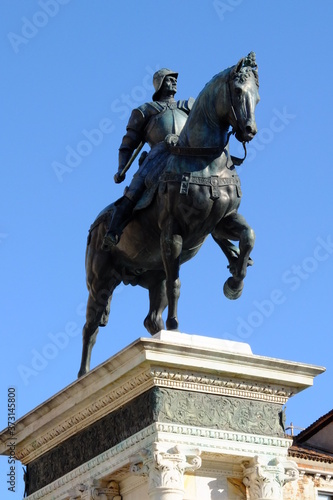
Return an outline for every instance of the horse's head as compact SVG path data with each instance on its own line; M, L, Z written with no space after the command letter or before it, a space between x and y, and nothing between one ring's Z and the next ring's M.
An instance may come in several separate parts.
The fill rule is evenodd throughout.
M255 55L252 51L247 57L241 59L235 66L231 68L228 85L229 85L230 98L231 108L230 106L229 120L235 132L237 139L242 142L248 142L253 139L257 132L257 128L255 118L255 108L260 99L258 91L259 85L257 68Z

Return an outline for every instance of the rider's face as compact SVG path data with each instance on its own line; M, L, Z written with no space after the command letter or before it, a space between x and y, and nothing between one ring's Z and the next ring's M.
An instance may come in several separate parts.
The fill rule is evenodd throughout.
M171 93L175 94L177 90L177 78L176 78L173 76L166 76L163 81L162 90L162 91L167 93Z

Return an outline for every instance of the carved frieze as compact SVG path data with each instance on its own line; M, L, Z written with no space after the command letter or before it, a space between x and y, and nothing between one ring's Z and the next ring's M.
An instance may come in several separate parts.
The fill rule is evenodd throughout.
M231 430L244 433L257 434L282 437L284 434L282 423L282 409L280 405L266 403L259 401L255 401L195 392L161 389L156 393L159 407L158 420L162 422L174 422L183 424L227 430Z
M213 374L206 374L198 372L189 372L186 370L176 370L166 367L152 367L150 373L154 380L154 385L178 389L192 390L229 396L239 397L283 404L293 395L292 391L286 388L272 384L257 383L238 379L227 378Z
M135 374L131 379L124 382L86 407L74 413L46 433L39 436L31 443L17 451L17 458L25 464L33 460L43 453L77 433L78 429L88 427L97 420L114 411L127 402L154 387L159 387L169 389L178 389L189 391L201 392L205 394L214 394L220 396L232 397L279 404L284 405L292 393L283 388L273 385L254 383L237 379L226 378L215 374L206 374L198 372L178 369L178 370L167 367L152 366Z
M34 492L100 454L154 423L177 424L199 428L216 429L263 436L280 437L284 436L281 421L281 405L250 400L197 392L154 387L134 399L122 407L98 420L91 425L61 443L28 464L28 468L30 480L29 493Z

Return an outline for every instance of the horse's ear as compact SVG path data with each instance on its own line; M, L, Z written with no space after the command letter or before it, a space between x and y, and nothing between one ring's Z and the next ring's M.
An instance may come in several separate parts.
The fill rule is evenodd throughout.
M231 72L232 76L236 74L240 71L242 67L244 62L244 58L241 58L235 66L233 67Z

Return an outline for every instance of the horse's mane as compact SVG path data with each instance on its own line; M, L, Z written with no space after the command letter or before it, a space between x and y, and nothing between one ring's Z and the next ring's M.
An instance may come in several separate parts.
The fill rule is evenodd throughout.
M223 82L228 80L234 68L241 62L241 66L238 71L233 74L232 78L239 83L243 83L252 75L258 88L259 86L259 79L255 52L250 52L246 57L240 60L237 64L227 68L228 69L223 70L212 77L211 79L200 92L195 102L201 98L202 94L204 94L208 91L210 91L210 87L214 85L219 81L219 83Z
M251 52L247 57L243 59L242 66L239 71L235 73L234 78L234 80L240 83L244 83L251 75L254 77L256 85L259 89L259 79L255 53Z
M212 77L210 81L206 84L199 94L195 102L200 101L201 97L206 94L207 90L210 91L212 86L219 82L220 83L228 80L233 69L241 62L241 66L238 71L233 74L232 77L234 80L240 83L244 83L252 74L254 78L258 88L259 86L259 79L256 60L256 56L254 52L250 52L246 57L242 59L235 65L223 70ZM194 109L195 103L193 107Z
M196 120L198 116L202 116L202 113L204 113L205 119L208 122L212 120L213 113L209 111L210 107L210 101L212 100L212 96L216 93L216 88L220 86L228 81L230 70L231 72L232 66L214 75L211 79L202 89L195 100L189 116L180 134L179 139L179 145L185 145L187 141L187 134L188 130L191 126L192 120Z
M218 73L212 77L210 81L206 83L206 84L200 92L197 97L194 104L191 112L198 106L200 105L203 98L206 98L207 94L211 94L211 88L217 85L218 84L228 81L230 71L231 71L233 67L230 67Z
M195 116L198 111L207 110L208 102L207 95L211 100L211 97L215 92L217 88L231 79L240 84L244 83L249 77L253 76L257 87L259 87L259 80L255 52L250 52L247 56L241 59L236 65L229 67L214 75L208 83L203 87L195 101L188 119L184 126L179 138L181 144L184 140L186 141L187 128L191 123L191 117ZM210 117L210 113L206 113L206 118L209 122ZM233 70L237 67L237 71Z

